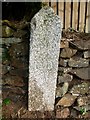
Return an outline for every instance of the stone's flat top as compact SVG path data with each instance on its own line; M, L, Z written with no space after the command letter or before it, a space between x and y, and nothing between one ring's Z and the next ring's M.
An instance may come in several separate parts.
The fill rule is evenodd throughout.
M60 46L61 30L61 25L60 18L56 15L54 13L53 9L49 7L44 7L32 18L31 23L31 30L30 45L30 49L29 68L29 106L28 106L30 111L38 111L36 110L43 111L49 111L54 110L55 94L56 85L58 66L58 62Z

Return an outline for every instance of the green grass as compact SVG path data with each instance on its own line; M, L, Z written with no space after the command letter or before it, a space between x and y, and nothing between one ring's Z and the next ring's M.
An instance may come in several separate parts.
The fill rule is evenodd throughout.
M80 114L85 115L86 113L86 108L81 108L80 110Z

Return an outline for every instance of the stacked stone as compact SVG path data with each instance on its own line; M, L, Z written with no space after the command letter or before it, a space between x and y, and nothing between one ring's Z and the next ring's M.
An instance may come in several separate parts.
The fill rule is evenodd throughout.
M28 76L28 59L29 59L28 55L29 49L28 50L29 44L29 24L23 21L24 22L21 22L15 23L15 20L14 23L9 21L5 20L3 20L2 23L2 38L0 38L0 41L2 41L2 48L0 48L0 54L2 51L2 56L1 55L0 57L2 57L2 64L0 62L0 64L2 67L2 96L3 100L8 98L9 99L10 99L13 105L16 104L16 108L17 110L18 108L17 106L19 106L21 105L21 101L23 101L23 97L28 96L24 94L27 89L26 84L27 86ZM13 110L15 109L13 106Z
M2 74L2 49L1 40L0 43L0 120L2 117L2 107L1 109L2 103L2 81L1 80L2 76L1 72ZM2 30L1 21L0 22L0 37L1 39L1 34Z
M70 32L67 36L69 37L63 36L61 40L60 53L59 66L57 82L56 96L56 100L58 97L59 101L55 105L63 108L58 108L60 109L56 111L56 117L59 118L75 117L78 116L78 112L76 111L79 111L79 115L81 115L80 113L82 110L82 108L84 112L82 112L82 114L87 116L90 112L89 110L90 110L90 73L90 52L90 34L81 33ZM72 35L71 33L72 33L74 34ZM70 109L68 108L71 107ZM87 110L87 114L86 113ZM73 37L70 37L71 36Z
M75 36L76 33L73 33L73 37L69 37L70 33L69 33L68 37L64 36L61 40L60 51L60 55L58 73L57 79L56 100L56 106L55 104L56 110L56 118L60 118L75 117L73 118L80 117L78 118L85 117L89 117L90 115L90 81L89 83L90 77L89 73L90 69L90 46L89 48L90 42L90 35L86 34L80 35L82 33L77 33L76 37ZM22 109L21 103L24 107L24 104L22 103L23 99L25 99L27 103L27 101L25 98L27 91L28 75L28 71L29 47L29 35L30 35L28 27L29 27L28 23L24 22L15 23L7 21L2 21L2 37L0 33L0 75L2 75L2 83L0 82L0 87L3 83L2 89L3 87L3 99L10 98L11 102L12 103L8 106L3 107L3 113L9 117L6 112L6 111L10 111L10 115L14 116L15 118L15 110L17 114L17 112L21 107ZM10 108L9 110L9 106L11 106ZM31 115L30 112L29 115ZM1 27L0 30L1 32ZM1 91L1 86L0 89Z

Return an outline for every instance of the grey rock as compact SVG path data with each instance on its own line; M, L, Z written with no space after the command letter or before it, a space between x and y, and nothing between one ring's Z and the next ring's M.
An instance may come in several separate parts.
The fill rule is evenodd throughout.
M2 76L2 63L0 61L0 79L1 81L0 82L2 82L2 78L1 80Z
M38 111L36 110L45 111L49 111L54 110L55 96L56 83L57 77L58 65L58 61L60 48L61 30L61 23L60 18L56 15L54 14L54 10L51 8L47 6L45 6L32 18L31 23L31 27L30 46L30 50L29 69L29 106L28 104L29 111Z
M16 32L14 32L13 36L17 38L21 38L25 36L27 36L27 31L18 29Z
M67 39L63 38L61 39L60 48L68 48L69 46L69 41L68 43Z
M21 42L23 43L15 44L14 44L10 47L9 52L10 56L13 58L18 58L16 57L24 56L28 55L29 48L28 47L27 42Z
M11 28L5 25L3 25L2 28L2 37L9 37L13 36L14 30Z
M12 68L10 65L2 65L2 75L3 75L10 71Z
M7 74L3 76L2 79L2 84L5 85L17 86L22 87L25 85L23 78L19 76L12 76L9 74Z
M68 63L68 59L64 59L60 58L60 60L59 64L62 66L67 67Z
M69 42L77 48L81 50L86 50L90 49L90 40L77 40Z
M72 68L68 67L59 67L58 70L59 72L66 73L66 74L72 71Z
M77 76L82 79L89 80L90 78L90 73L89 75L90 71L90 67L86 68L81 68L72 70L71 73L75 74Z
M13 69L9 71L10 73L10 75L15 76L13 75L18 75L18 76L26 78L27 76L28 78L28 69L24 68L20 69Z
M69 87L69 83L68 82L64 82L62 89L62 95L63 95L67 93Z
M11 61L6 59L7 60L2 60L2 64L4 65L8 64L6 65L10 65L10 63Z
M30 22L25 21L27 20L23 20L19 22L18 21L15 25L15 22L12 22L11 25L14 29L21 30L25 30L25 28L28 28L30 24ZM11 21L10 20L10 22L11 22Z
M58 86L56 89L56 98L61 97L63 96L62 87Z
M0 84L0 96L2 96L2 84L1 86L2 81L1 79Z
M86 109L84 110L89 111L90 109L90 105L86 105L82 106L78 106L72 107L75 109L79 111L81 111L81 109Z
M68 60L68 65L71 67L76 67L78 68L83 67L88 67L89 65L89 60L81 58L78 60L77 60L70 58L72 59Z
M88 112L85 112L84 117L85 118L87 119L90 118L90 111L86 111ZM80 117L79 116L79 118L80 118Z
M90 50L86 51L84 53L84 58L90 58Z
M61 110L61 109L56 110L56 118L66 118L70 115L70 111L69 108L65 108Z
M0 44L0 48L2 48L2 44Z
M8 98L12 101L16 103L19 101L21 101L23 99L23 95L21 95L13 93L14 94L10 93L9 92Z
M66 81L61 88L59 85L56 89L56 99L58 97L62 97L63 95L67 93L69 85L68 81L67 83Z
M58 84L62 83L63 82L68 82L72 81L73 77L72 75L66 74L62 74L62 76L58 76Z
M67 107L71 106L75 101L76 97L71 95L72 94L65 94L58 102L56 105L58 106L58 105L62 106Z
M19 58L15 58L13 59L12 57L11 61L11 65L16 68L21 69L25 68L28 69L28 62L26 58L24 57L17 57Z
M84 106L88 104L90 104L90 95L88 95L86 96L78 97L77 101L78 105L79 106L83 106L84 104Z
M0 37L2 37L2 25L0 23Z
M12 37L14 38L0 38L0 44L6 44L6 45L14 43L18 43L22 41L20 38L16 38Z
M77 96L81 95L88 94L89 89L90 91L90 86L89 88L90 84L86 82L81 83L83 84L74 85L71 90L70 93L72 93L73 96Z
M62 50L60 56L60 57L65 58L70 58L74 55L75 55L77 51L78 50L69 48L65 48L63 49Z
M76 118L77 115L77 111L75 109L71 109L71 117Z
M2 55L2 48L0 48L0 58Z
M3 92L7 93L6 94L3 94L3 95L7 96L5 95L7 94L8 95L11 93L17 94L21 95L22 93L22 95L25 94L25 90L23 90L23 89L19 87L9 86L3 86L2 89ZM7 91L8 91L9 92L7 92Z

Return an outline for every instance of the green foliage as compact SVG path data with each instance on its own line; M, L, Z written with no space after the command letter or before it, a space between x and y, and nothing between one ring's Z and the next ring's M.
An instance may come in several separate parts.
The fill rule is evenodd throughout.
M5 98L3 101L3 104L8 105L10 104L11 100L9 98Z
M9 60L10 60L10 58L7 48L4 48L2 52L2 61Z
M68 31L73 32L77 32L74 28L70 27L69 26Z
M85 115L86 113L86 108L81 108L80 110L80 114Z
M42 3L42 7L47 6L49 5L45 2L46 3Z

